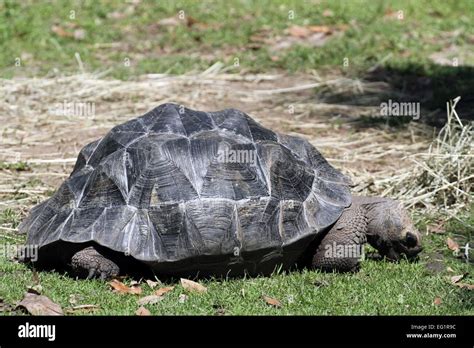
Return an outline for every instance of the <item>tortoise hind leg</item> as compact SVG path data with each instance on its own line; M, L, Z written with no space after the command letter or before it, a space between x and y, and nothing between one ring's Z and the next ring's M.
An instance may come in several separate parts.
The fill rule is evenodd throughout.
M75 274L80 277L86 277L86 279L97 278L104 280L118 276L120 272L119 266L114 262L100 253L92 246L83 249L74 254L71 259L71 266Z
M312 266L326 271L354 272L359 269L360 262L363 257L363 246L366 242L367 221L363 208L351 206L345 210L337 222L332 227L321 241L317 248L312 260Z

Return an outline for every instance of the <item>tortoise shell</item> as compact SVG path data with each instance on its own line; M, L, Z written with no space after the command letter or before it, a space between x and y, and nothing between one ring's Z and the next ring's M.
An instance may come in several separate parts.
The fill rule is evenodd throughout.
M309 142L299 137L278 134L264 127L239 110L228 109L217 112L204 112L188 109L175 104L163 104L142 116L115 127L104 137L85 146L80 152L72 173L52 197L35 207L21 226L21 230L28 232L27 245L38 245L40 249L51 245L67 254L65 244L94 242L112 250L128 255L151 266L155 271L170 274L195 271L210 274L270 272L279 264L288 267L294 263L312 240L340 217L344 208L350 205L349 179L333 168ZM40 254L40 258L55 257L50 254Z

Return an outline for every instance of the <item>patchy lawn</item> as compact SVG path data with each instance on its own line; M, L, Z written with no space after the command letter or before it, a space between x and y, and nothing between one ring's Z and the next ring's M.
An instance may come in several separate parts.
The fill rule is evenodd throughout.
M462 95L457 111L461 117L473 115L473 100L468 98L474 87L472 45L474 38L474 1L415 1L254 1L100 2L90 1L69 3L64 1L45 2L0 0L0 94L5 97L0 103L0 246L0 315L21 314L13 308L23 297L28 287L41 285L41 293L58 303L69 314L134 314L139 307L137 300L164 286L176 286L154 305L144 305L153 314L206 314L227 315L250 314L369 314L434 314L473 315L472 276L472 251L468 263L462 255L466 244L472 245L474 219L472 206L452 217L444 211L411 210L424 237L424 249L418 262L395 263L366 259L358 274L327 274L309 270L256 278L200 281L208 290L203 294L189 293L177 281L159 285L152 290L143 280L140 284L142 295L116 294L106 282L75 280L63 274L43 272L38 273L9 259L4 247L24 243L24 237L15 233L19 223L34 205L50 196L70 172L79 148L103 135L114 125L141 114L160 103L171 101L201 110L214 110L230 107L240 108L274 130L305 137L321 151L331 163L354 179L356 194L392 194L393 178L408 173L407 180L417 180L408 174L416 167L407 157L427 151L436 130L419 121L380 118L380 103L388 99L420 101L423 116L444 113L446 100ZM51 115L50 108L65 101L94 103L96 114L91 118ZM279 307L265 303L264 296L278 300ZM142 74L186 74L186 76L142 76ZM99 71L108 77L74 73ZM92 310L71 309L81 305L95 305ZM131 286L131 278L123 282Z
M82 64L87 71L112 69L110 73L113 77L127 78L146 73L181 73L203 70L220 60L236 72L267 72L280 69L290 72L310 72L315 69L339 70L344 73L357 74L377 64L404 68L415 63L424 68L434 61L450 65L455 57L459 65L474 64L474 56L469 48L474 39L474 3L470 1L447 2L442 0L430 1L293 1L185 1L75 2L59 1L45 2L4 0L0 2L0 73L6 76L56 74L60 72L77 72ZM78 52L81 62L74 56Z
M27 288L40 284L42 293L61 306L67 314L133 315L139 307L138 300L165 286L176 286L173 290L165 294L162 300L154 304L143 305L154 315L361 315L402 315L406 314L443 315L474 315L474 299L471 291L451 283L451 277L467 273L473 267L456 258L446 245L446 238L451 236L461 244L469 238L468 231L459 224L450 221L446 230L425 240L425 249L418 264L402 261L398 263L370 260L363 261L361 271L356 274L331 274L314 271L293 272L264 277L241 279L220 279L201 281L208 291L204 293L189 293L177 281L158 285L153 290L145 281L141 281L142 295L114 293L108 283L97 280L74 280L66 275L44 272L33 274L32 270L23 265L0 258L0 299L4 303L0 302L0 312L5 315L22 314L19 310L14 311L12 307L22 299ZM3 225L10 222L14 227L19 218L14 214L4 212L1 217ZM2 234L0 241L5 244L22 239ZM273 306L264 301L264 296L278 300L280 307ZM94 309L76 310L71 308L83 305L95 305ZM460 283L473 283L471 279L460 279ZM130 285L132 279L124 279L124 283ZM468 220L472 224L474 220L472 215ZM184 302L180 297L187 296Z

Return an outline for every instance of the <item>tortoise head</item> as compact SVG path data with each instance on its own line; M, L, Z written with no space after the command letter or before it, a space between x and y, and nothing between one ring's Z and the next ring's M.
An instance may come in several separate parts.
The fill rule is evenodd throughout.
M405 255L409 259L415 258L422 249L421 242L421 234L416 228L408 213L402 203L389 199L387 199L380 202L374 203L368 206L368 231L367 238L369 243L378 250L381 255L393 260L398 260Z

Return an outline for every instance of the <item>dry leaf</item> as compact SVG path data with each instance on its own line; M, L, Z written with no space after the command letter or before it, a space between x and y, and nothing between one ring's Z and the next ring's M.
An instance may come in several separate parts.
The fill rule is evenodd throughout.
M161 284L161 282L157 281L159 282L150 280L147 279L146 282L151 289L152 287L152 289Z
M463 279L465 275L463 274L464 275L459 275L453 276L450 278L452 283L454 284L458 282L462 279Z
M111 281L110 280L109 284L116 292L121 293L135 294L138 295L142 293L142 291L141 287L133 286L135 287L129 287L117 280L115 279Z
M287 29L288 34L294 37L303 38L309 37L311 35L315 33L322 33L327 35L332 33L332 29L330 27L323 25L320 26L318 25L307 26L305 27L294 25Z
M281 303L278 299L266 296L263 296L264 301L269 305L273 306L278 308L281 307Z
M297 26L299 25L293 25L287 30L290 35L294 37L304 38L305 37L309 36L311 32L307 27Z
M51 31L55 34L60 37L71 37L74 35L69 32L68 32L60 26L58 25L54 25L51 27Z
M75 306L70 309L66 310L67 313L74 313L78 311L85 312L89 312L94 311L100 308L100 306L94 305L77 305L79 306Z
M130 288L121 282L115 279L111 281L110 280L109 285L116 291L122 293L128 293Z
M184 303L186 300L187 302L188 296L184 294L180 294L178 300L179 303Z
M474 284L459 283L455 283L455 285L461 288L470 290L474 290Z
M311 32L318 33L322 33L329 34L333 31L327 26L323 25L321 26L309 26L308 28Z
M42 288L41 284L37 284L33 286L28 286L27 288L27 292L32 293L39 295L40 295L43 289Z
M400 11L396 11L390 8L385 11L384 18L388 20L394 20L401 19L400 17L401 13Z
M172 16L174 17L165 18L158 21L157 24L161 26L178 26L182 23L181 22L176 16Z
M207 291L207 288L202 285L198 283L187 279L181 278L181 284L185 290L189 291L190 292L195 292L202 293Z
M210 28L212 27L206 23L199 21L196 19L190 16L186 16L186 24L188 28L194 27L195 28L201 30L205 30ZM214 25L212 28L216 29L217 27Z
M139 286L132 286L134 287L130 287L129 293L131 294L140 295L142 292L142 288Z
M101 307L97 305L86 304L84 305L78 305L71 308L74 310L86 310L97 309Z
M446 270L451 273L452 273L456 272L450 267L446 267L448 268Z
M151 304L155 304L162 300L164 296L150 295L140 299L137 301L139 305L143 306L144 305Z
M158 296L163 296L167 293L173 290L174 288L174 286L169 286L171 287L163 287L157 290L156 290L154 294Z
M332 28L325 25L317 25L303 26L293 25L285 30L286 36L281 37L277 37L272 40L273 42L267 42L270 46L270 52L276 52L287 49L297 44L313 47L319 47L323 46L331 36L336 32L346 31L350 27L347 25L339 25Z
M188 27L192 27L192 26L197 24L198 26L202 26L204 28L206 26L205 24L200 22L194 18L190 16L187 16L186 19L186 23Z
M147 309L145 307L141 306L142 307L139 307L137 311L135 313L136 315L141 316L151 316L151 312Z
M442 301L440 297L436 297L433 302L434 305L439 305L443 302Z
M320 32L322 33L314 33L306 39L304 44L308 45L312 47L323 47L329 37L327 34Z
M28 292L23 299L18 305L17 307L21 307L26 309L30 314L35 315L64 315L64 314L60 306L52 301L46 296Z
M459 246L455 241L448 237L446 240L447 245L450 250L457 252L460 250Z

